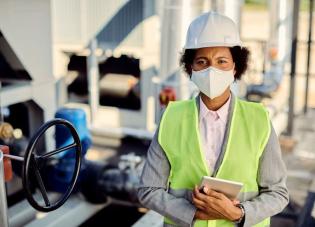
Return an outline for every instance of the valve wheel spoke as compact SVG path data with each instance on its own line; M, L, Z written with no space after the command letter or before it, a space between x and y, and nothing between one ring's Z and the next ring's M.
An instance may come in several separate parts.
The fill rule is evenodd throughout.
M48 158L52 156L67 150L71 150L69 149L77 147L77 144L75 143L73 143L71 144L61 148L59 148L55 150L49 152L43 155L38 156L38 157L43 159Z
M38 164L36 160L32 154L32 160L34 164L34 166L32 166L33 170L34 170L38 185L43 198L45 202L46 206L50 206L51 205L49 200L48 198L47 191L45 187L41 176L39 171Z

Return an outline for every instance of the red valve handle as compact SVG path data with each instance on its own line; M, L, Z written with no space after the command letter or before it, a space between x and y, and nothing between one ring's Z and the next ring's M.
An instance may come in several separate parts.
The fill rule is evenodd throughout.
M13 174L11 160L10 158L4 157L3 160L4 165L4 169L5 181L8 182L8 181L12 180L13 176ZM3 153L4 154L9 154L9 147L4 145L0 145L0 149Z

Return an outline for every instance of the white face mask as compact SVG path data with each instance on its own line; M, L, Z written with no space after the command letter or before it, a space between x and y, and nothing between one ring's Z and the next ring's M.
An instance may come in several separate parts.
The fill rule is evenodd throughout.
M230 70L226 71L215 68L211 66L207 68L199 71L194 71L193 69L191 79L199 89L200 91L212 99L221 95L227 88L229 86L233 83L234 79L234 67Z

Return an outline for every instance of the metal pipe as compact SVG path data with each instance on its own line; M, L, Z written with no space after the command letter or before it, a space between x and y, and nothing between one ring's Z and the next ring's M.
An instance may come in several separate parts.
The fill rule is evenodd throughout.
M310 70L310 62L311 54L312 36L312 28L313 10L314 1L312 0L310 0L309 11L309 28L308 41L307 58L306 75L305 95L304 112L305 115L307 113L308 99L309 82Z
M11 155L7 154L3 154L4 157L9 158L13 160L24 162L24 158L22 157Z
M295 85L295 80L296 62L296 58L297 40L298 18L299 20L299 6L300 1L298 0L294 0L293 14L292 31L292 38L291 59L291 64L290 81L290 85L289 106L289 111L288 116L287 129L286 133L288 136L292 136L294 115L294 105Z
M89 99L89 103L91 110L91 120L92 124L94 123L97 113L99 106L99 75L98 60L96 55L95 52L97 48L97 41L94 37L90 42L89 47L90 53L88 57L87 58L87 69L88 81Z
M163 7L161 37L160 71L159 78L164 82L169 78L173 78L180 85L176 87L176 96L179 99L185 99L189 98L190 94L188 87L189 83L190 83L188 77L183 73L181 71L179 67L179 53L183 51L183 47L185 42L186 33L188 29L189 24L195 17L200 15L202 11L203 0L163 0Z
M0 226L3 227L8 227L8 223L7 206L7 202L5 186L4 170L3 157L4 157L2 152L0 152Z
M293 0L269 0L269 10L270 24L269 39L266 44L265 49L265 58L267 69L266 71L272 72L273 76L273 79L279 83L281 82L283 77L285 64L287 61L291 51L291 38L292 17L291 13L293 10ZM277 54L275 55L270 52L272 49L277 50Z

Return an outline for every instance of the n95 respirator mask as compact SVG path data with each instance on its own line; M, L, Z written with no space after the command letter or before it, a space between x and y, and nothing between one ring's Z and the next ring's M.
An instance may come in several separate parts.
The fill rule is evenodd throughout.
M229 86L233 83L234 79L234 67L230 70L226 71L215 68L211 66L207 68L199 71L196 71L192 70L192 74L191 79L194 84L198 87L200 91L210 98L212 99L221 95L227 88Z

